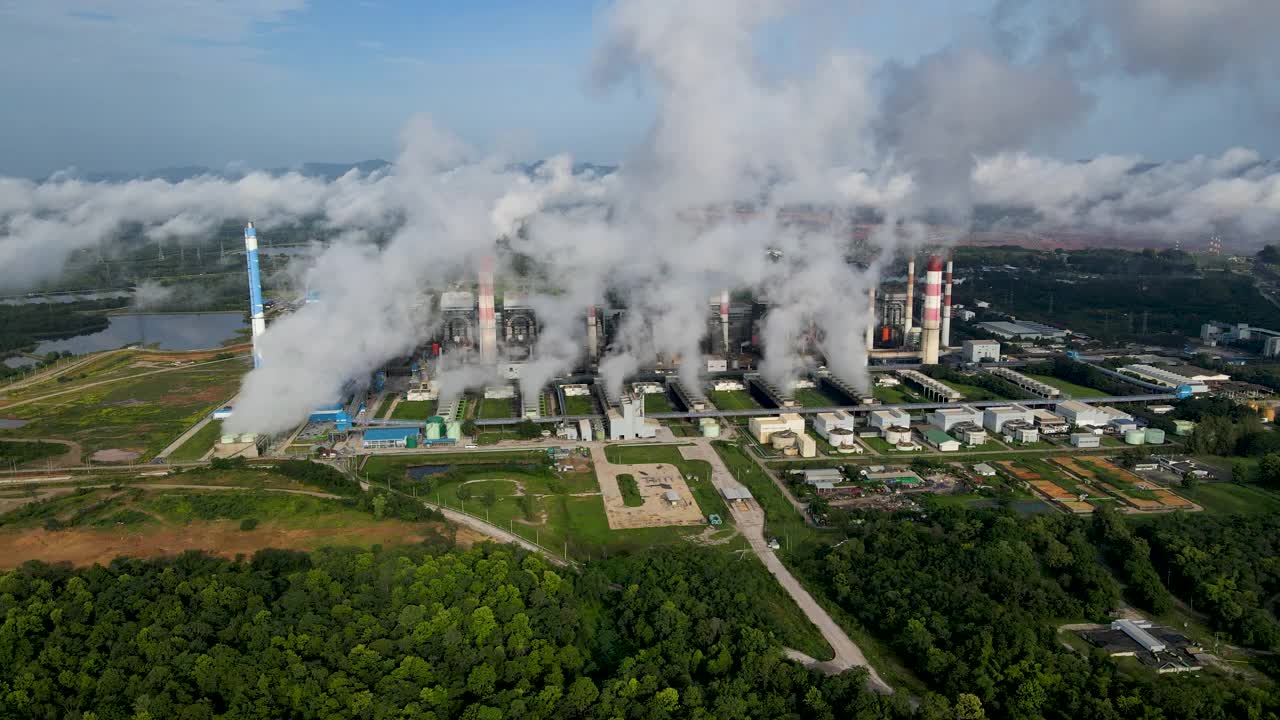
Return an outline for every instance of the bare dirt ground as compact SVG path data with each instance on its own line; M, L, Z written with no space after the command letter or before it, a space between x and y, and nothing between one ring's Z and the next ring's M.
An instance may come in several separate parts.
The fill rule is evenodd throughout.
M591 445L591 451L603 497L608 522L610 529L625 529L687 525L700 525L706 522L678 468L667 464L616 465L608 462L602 445ZM618 474L629 474L634 477L645 504L631 507L625 505L617 480ZM673 489L682 499L674 505L666 500L663 494Z
M91 457L92 460L98 462L130 462L140 457L141 453L137 451L118 449L105 449L96 451Z
M190 524L185 526L137 530L79 528L52 532L40 529L0 531L0 569L10 569L32 559L51 563L68 562L76 566L106 564L118 556L152 558L178 554L188 550L201 550L224 557L247 555L264 548L310 550L333 545L390 545L419 543L433 532L447 534L450 530L441 523L410 523L387 521L361 529L335 528L283 529L264 524L251 531L240 531L238 521L225 520ZM459 527L456 536L457 543L465 547L489 539L472 529Z

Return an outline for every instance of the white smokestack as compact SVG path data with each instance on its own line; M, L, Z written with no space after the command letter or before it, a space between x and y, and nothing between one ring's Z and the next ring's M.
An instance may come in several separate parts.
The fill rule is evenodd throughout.
M729 323L730 295L729 290L726 288L721 291L719 312L722 338L723 351L727 359L730 353L729 342Z
M939 353L940 315L942 276L943 265L940 257L935 255L928 259L926 279L926 294L923 313L923 324L921 362L925 365L934 365L938 363Z
M483 364L490 365L497 363L497 343L494 296L494 260L492 256L486 256L480 261L479 280L479 336L480 360Z
M941 323L941 347L946 348L950 347L951 314L953 265L952 259L948 258L945 265Z
M908 259L905 311L903 325L903 345L907 345L910 341L909 339L913 325L913 316L914 288L916 283L915 274L915 258L913 257Z
M599 358L599 348L597 330L597 312L595 304L588 305L587 316L587 336L588 356L590 365L595 365Z

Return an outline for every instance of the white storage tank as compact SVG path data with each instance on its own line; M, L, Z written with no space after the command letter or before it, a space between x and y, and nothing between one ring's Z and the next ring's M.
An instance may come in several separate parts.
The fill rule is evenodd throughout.
M1146 436L1144 430L1133 429L1135 430L1129 430L1124 433L1124 442L1129 445L1143 445Z
M1157 428L1147 428L1144 433L1144 439L1147 444L1163 444L1165 440L1165 434L1164 430Z
M772 434L770 437L770 443L775 450L782 450L794 446L797 440L795 433L791 431L781 431Z
M911 439L911 430L908 428L894 427L885 430L885 439L887 443L894 446L909 443Z

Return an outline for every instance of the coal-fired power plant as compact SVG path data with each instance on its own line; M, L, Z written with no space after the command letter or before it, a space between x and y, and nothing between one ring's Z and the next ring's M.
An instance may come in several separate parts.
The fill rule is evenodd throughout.
M915 269L915 257L908 258L907 273L905 311L903 325L903 343L909 343L913 324L914 303L914 290L916 282Z
M250 313L253 349L252 353L254 368L262 367L262 360L260 346L260 338L265 332L266 328L264 306L262 294L258 252L258 245L255 227L250 220L244 231L245 250L250 294Z
M730 292L728 288L724 288L721 293L719 308L719 313L721 336L721 346L726 357L730 354Z
M922 317L921 363L925 365L936 365L939 360L943 262L939 256L935 255L929 257L926 272L926 291Z

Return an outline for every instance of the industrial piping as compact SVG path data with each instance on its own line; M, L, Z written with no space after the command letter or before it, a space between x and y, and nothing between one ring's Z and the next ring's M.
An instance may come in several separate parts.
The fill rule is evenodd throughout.
M915 268L915 257L908 258L906 293L902 343L904 346L909 345L911 332L913 325L914 299L914 288L916 283Z
M951 346L950 340L952 304L952 292L953 260L949 257L945 264L941 323L941 348L947 348Z
M940 311L942 288L942 275L943 265L940 257L935 255L929 257L926 274L926 293L923 312L921 361L923 365L936 365L939 359L940 327Z
M479 274L479 299L480 359L483 364L490 365L497 363L497 344L494 297L494 281L493 270L494 260L490 255L481 259Z
M265 318L262 294L258 253L258 246L255 227L251 221L245 226L244 235L250 295L250 313L253 349L252 353L254 368L261 367L262 361L259 339L265 332Z

